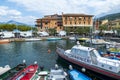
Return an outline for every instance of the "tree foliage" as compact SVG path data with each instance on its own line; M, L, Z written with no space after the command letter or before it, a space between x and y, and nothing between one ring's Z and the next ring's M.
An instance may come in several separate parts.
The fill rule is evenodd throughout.
M107 25L100 25L99 29L102 30L108 30L108 29Z
M21 25L9 24L0 24L0 30L3 31L14 31L12 30L17 29L21 31L25 31L34 30L38 30L36 28L29 26L25 25Z
M49 29L48 30L50 35L54 35L54 37L57 32L55 28L51 28Z
M65 28L65 31L69 34L70 32L74 32L73 33L82 35L83 34L89 34L90 32L90 27L78 27L74 28Z

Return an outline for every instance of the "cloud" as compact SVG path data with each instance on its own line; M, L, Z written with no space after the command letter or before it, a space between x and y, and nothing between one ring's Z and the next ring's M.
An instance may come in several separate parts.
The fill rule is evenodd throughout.
M34 16L21 16L18 18L14 18L15 21L16 19L16 21L28 24L32 25L35 24L35 20L38 18Z
M13 6L15 7L11 7L11 5L5 6L0 6L0 20L3 21L14 20L25 23L29 24L33 24L35 23L35 19L39 18L41 17L34 17L37 16L41 16L54 14L58 13L56 14L61 14L62 12L65 13L76 13L80 14L78 13L84 14L82 13L87 14L95 15L106 14L111 13L120 12L120 6L119 8L120 3L119 2L120 0L58 0L60 1L56 0L7 0L8 2L9 4L9 2L16 5ZM19 11L20 9L22 11ZM19 7L19 10L18 9Z
M120 5L119 0L58 0L60 1L56 0L7 0L9 1L17 3L19 5L21 5L26 8L26 10L30 11L34 11L38 13L42 13L44 15L49 14L60 13L61 15L61 12L68 13L82 13L91 14L98 15L96 14L106 13L113 12L115 8L116 11L120 11L119 9L117 9L119 6Z
M17 10L13 9L8 8L10 7L4 6L0 6L0 22L3 21L1 22L6 22L10 20L15 20L19 22L22 22L28 24L34 24L36 18L37 20L37 17L33 16L23 16L21 12Z
M6 15L13 16L17 16L21 15L21 12L20 12L16 10L10 9L6 6L0 6L0 16L8 16Z

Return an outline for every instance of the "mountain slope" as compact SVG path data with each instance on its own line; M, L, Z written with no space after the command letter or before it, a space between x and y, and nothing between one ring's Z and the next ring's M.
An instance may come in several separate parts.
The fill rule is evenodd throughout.
M11 24L22 25L27 25L23 23L22 23L12 20L9 21L5 23L7 24Z
M106 19L111 20L120 19L120 13L113 13L115 14L111 14L104 16L100 17L99 20L103 20Z

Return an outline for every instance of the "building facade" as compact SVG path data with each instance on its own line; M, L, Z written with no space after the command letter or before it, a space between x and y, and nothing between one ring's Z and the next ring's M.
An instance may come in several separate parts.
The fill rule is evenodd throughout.
M51 28L53 28L57 30L58 33L61 29L62 30L66 28L70 28L83 27L92 27L93 25L93 20L92 19L93 15L78 14L63 14L62 12L62 15L55 14L53 15L44 16L43 18L39 19L36 20L36 25L38 29L38 31L45 30L46 31Z
M62 24L62 16L57 14L53 14L55 15L49 15L42 17L44 18L38 19L36 20L36 24L37 22L36 26L38 29L38 31L48 31L50 29L57 29L55 30L60 31L60 28L61 30L63 25Z
M115 19L117 20L109 21L108 23L108 27L115 28L120 28L120 19Z

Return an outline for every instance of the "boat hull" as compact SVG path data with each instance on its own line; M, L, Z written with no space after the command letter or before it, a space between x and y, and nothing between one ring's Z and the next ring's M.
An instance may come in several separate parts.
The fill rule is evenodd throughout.
M15 74L20 71L24 69L26 66L26 64L18 64L17 66L13 68L1 75L0 76L0 80L11 80L11 77L15 75L13 74Z
M120 80L120 75L115 74L111 72L101 69L97 67L86 64L75 60L71 58L68 58L68 57L63 54L65 53L60 53L60 51L58 50L56 51L58 55L61 59L63 59L68 62L83 68L85 68L91 71L104 76L108 78L110 79L108 80Z
M35 38L26 38L25 41L39 41L43 39Z
M10 40L8 39L2 39L1 41L0 39L0 44L9 43L10 43Z
M70 77L71 80L93 80L84 74L78 71L79 70L71 69L73 70L69 70L68 73Z
M61 38L47 38L48 42L49 41L61 40Z
M11 80L31 80L32 78L35 74L37 72L38 66L37 64L34 64L27 66L25 69L16 74L15 73L15 77L14 75Z

